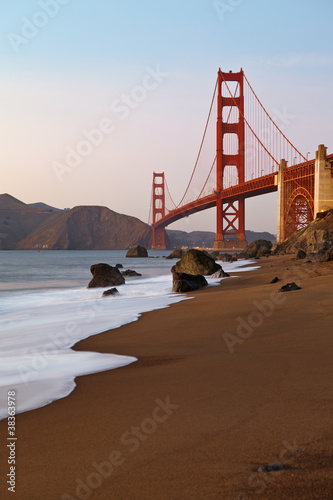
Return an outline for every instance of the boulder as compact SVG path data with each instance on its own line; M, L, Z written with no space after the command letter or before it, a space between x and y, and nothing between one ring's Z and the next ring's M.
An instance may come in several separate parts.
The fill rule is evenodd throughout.
M296 259L301 260L299 259L304 259L306 256L306 252L305 252L302 250L298 250L297 254L296 255Z
M119 293L117 289L116 288L112 288L112 289L107 290L103 292L102 296L104 297L108 296L112 296L118 293Z
M90 270L93 276L92 280L88 283L88 288L104 287L113 286L117 286L125 283L125 279L117 268L104 263L100 263L91 266Z
M148 253L146 248L139 245L136 245L132 247L127 251L126 257L140 257L145 258L143 257L148 257Z
M279 292L284 292L293 291L301 289L295 282L291 282L281 287L278 291Z
M119 263L118 264L117 263L115 267L119 269L123 268L123 265Z
M270 283L271 284L278 283L276 282L280 281L278 277L276 277L272 279Z
M215 260L205 252L198 250L193 249L187 251L182 257L175 265L173 269L177 272L189 273L194 275L198 274L205 275L210 275L220 270L221 266L215 262Z
M122 276L130 277L141 276L142 276L142 274L138 273L134 270L127 269L127 270L121 272Z
M245 249L243 253L245 254L246 258L252 258L261 257L265 255L269 255L271 253L272 243L271 241L260 239L259 239L250 243Z
M172 251L171 254L166 257L166 259L181 259L181 258L185 252L181 249L176 249Z
M190 274L181 272L176 272L172 267L173 281L173 291L179 293L183 293L193 291L202 288L208 284L206 280L203 276L199 274L195 275Z

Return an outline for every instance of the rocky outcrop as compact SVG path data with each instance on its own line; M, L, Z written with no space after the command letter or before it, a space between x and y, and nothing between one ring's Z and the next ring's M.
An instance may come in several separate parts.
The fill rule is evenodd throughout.
M216 263L214 259L205 252L198 250L192 249L194 250L188 250L182 257L175 265L173 269L178 272L188 273L194 275L198 274L205 275L210 275L222 269L220 265Z
M202 288L208 284L206 280L203 276L199 274L195 275L190 274L181 272L176 272L172 267L173 281L173 291L179 293L183 293L193 291Z
M172 251L171 254L166 257L166 259L181 259L181 258L184 254L185 253L184 250L180 249L176 249Z
M252 258L261 257L266 255L270 255L272 246L272 242L267 240L258 239L258 240L253 241L251 244L246 247L243 253L246 258Z
M320 213L317 218L285 240L281 245L280 243L278 250L281 254L282 252L291 253L296 253L301 250L309 257L313 258L320 261L324 261L332 260L333 255L332 251L333 245L333 209Z
M126 257L133 258L138 258L136 257L143 258L148 257L148 253L146 248L139 245L134 245L136 246L132 246L127 252Z
M125 279L117 268L104 263L100 263L91 266L90 270L93 276L92 280L88 283L88 288L92 288L113 286L117 286L125 283Z

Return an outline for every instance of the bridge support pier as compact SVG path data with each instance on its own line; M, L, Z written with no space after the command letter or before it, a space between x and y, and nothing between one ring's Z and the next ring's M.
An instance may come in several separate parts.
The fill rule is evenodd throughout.
M284 170L288 164L283 158L280 163L277 178L278 198L277 221L277 244L281 244L284 240L285 232L284 209L285 209L284 204Z
M316 153L315 166L314 200L314 217L319 212L328 210L329 209L333 209L333 176L332 165L327 160L327 148L323 145L319 145L318 150Z

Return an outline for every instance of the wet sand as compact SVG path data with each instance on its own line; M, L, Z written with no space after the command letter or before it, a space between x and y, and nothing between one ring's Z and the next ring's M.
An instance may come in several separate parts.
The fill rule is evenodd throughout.
M277 256L259 260L260 269L226 280L220 285L189 294L193 298L162 310L146 313L136 322L82 341L76 348L135 356L140 360L124 368L78 378L77 387L70 396L44 407L17 416L17 440L16 494L8 492L4 477L8 472L6 443L7 421L0 422L2 444L0 452L1 474L0 497L20 500L91 499L224 499L230 500L265 499L311 499L333 500L333 264L306 264L289 256ZM303 289L282 294L276 292L280 286L294 280ZM285 470L266 473L256 471L263 464L281 464ZM275 275L283 279L277 284L269 284Z

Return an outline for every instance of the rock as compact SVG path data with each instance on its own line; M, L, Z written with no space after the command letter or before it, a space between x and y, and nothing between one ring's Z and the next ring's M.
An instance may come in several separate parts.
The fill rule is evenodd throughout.
M263 256L271 253L272 243L271 241L260 239L259 239L250 243L245 249L243 253L244 253L247 258L252 258L261 257Z
M123 268L123 265L118 263L118 265L117 263L115 267L119 269Z
M190 274L181 272L176 272L172 267L173 281L173 291L179 293L183 293L196 290L205 286L208 284L206 280L203 276L199 274L195 275Z
M227 273L221 268L221 269L217 271L211 275L210 276L211 279L224 278L229 277L231 276Z
M314 254L323 249L327 250L333 246L333 209L320 213L320 216L301 229L297 231L283 242L279 247L279 251L284 251L288 253L295 253L301 250L306 251L307 255Z
M262 472L264 473L280 471L284 470L285 468L283 465L279 464L273 464L271 465L262 465L258 468L258 472Z
M298 250L297 254L296 255L296 259L301 260L299 259L304 259L306 256L306 252L305 252L302 250Z
M281 287L278 291L279 292L284 292L293 291L301 289L296 283L292 282Z
M125 279L117 268L104 263L100 263L91 266L90 270L93 276L92 280L88 283L88 288L104 287L111 286L117 286L125 283Z
M119 293L117 289L116 288L112 288L112 289L107 290L103 292L102 296L112 296L118 293Z
M232 262L237 261L237 258L233 255L226 253L222 253L218 255L218 260L220 260L224 262Z
M192 274L210 275L220 270L221 266L215 262L213 258L204 252L197 250L193 249L187 251L178 262L177 262L173 268L177 272L182 272Z
M333 248L331 248L324 253L320 259L320 262L327 262L333 260Z
M176 249L172 251L170 255L165 258L167 259L181 259L181 258L185 252L181 249Z
M132 247L127 251L126 257L148 257L148 253L146 248L139 245L136 245Z
M271 284L278 283L276 282L280 281L278 277L275 277L275 279L274 277L270 283Z
M138 273L134 270L127 269L127 270L121 272L122 276L130 277L141 276L142 276L142 274Z
M208 255L210 255L214 260L218 260L219 254L219 252L217 251L211 251L213 252L209 252Z

